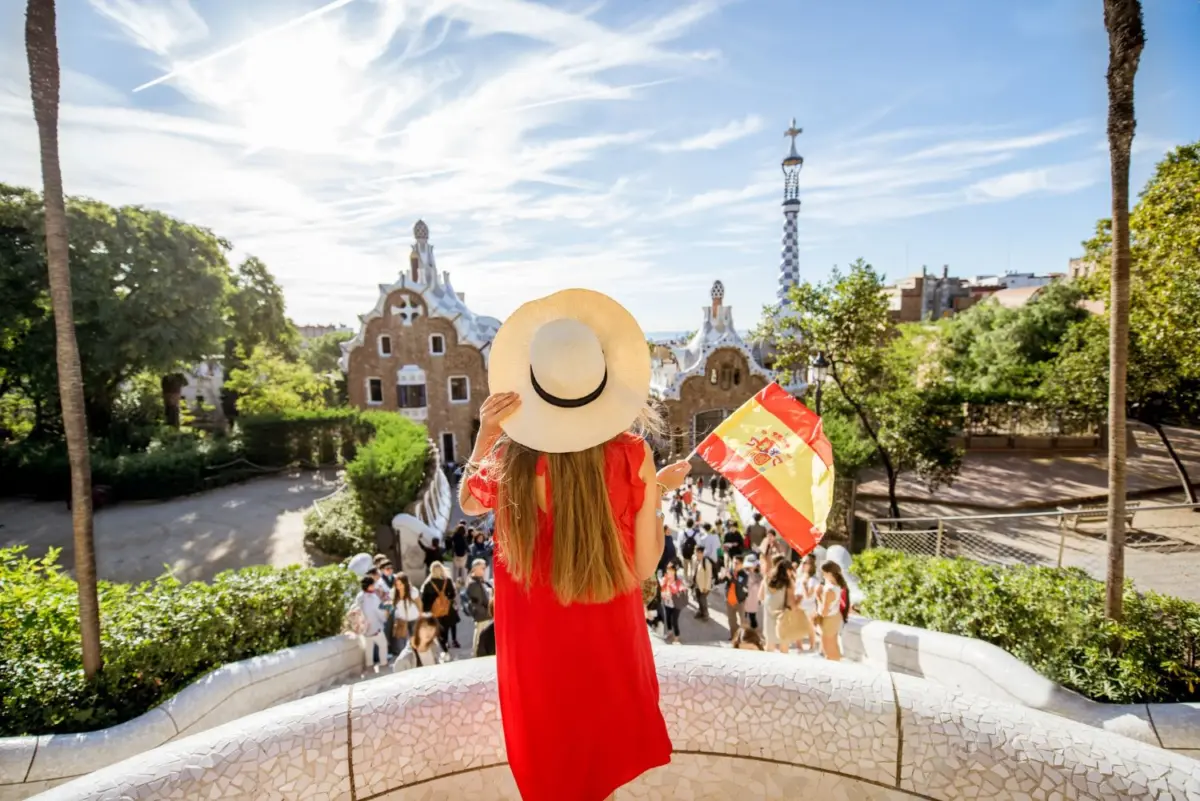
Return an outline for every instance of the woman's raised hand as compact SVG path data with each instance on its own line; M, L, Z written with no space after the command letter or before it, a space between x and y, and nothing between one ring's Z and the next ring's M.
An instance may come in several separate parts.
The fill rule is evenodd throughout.
M515 392L506 392L489 395L480 408L480 437L497 437L501 432L501 423L515 412L521 405L520 396Z
M684 460L675 462L664 467L657 472L657 482L663 487L664 491L669 492L679 488L683 484L684 480L691 470L691 465L689 461Z

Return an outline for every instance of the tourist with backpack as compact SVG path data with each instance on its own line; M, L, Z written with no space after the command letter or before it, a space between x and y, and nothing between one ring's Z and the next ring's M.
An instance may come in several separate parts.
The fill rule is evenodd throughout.
M685 562L689 561L693 558L696 548L699 543L700 532L696 526L694 520L688 519L683 529L677 534L676 550Z
M478 559L472 563L469 580L465 589L462 594L463 613L474 622L474 628L472 642L472 653L477 649L479 635L484 625L492 619L491 604L493 593L493 588L491 583L487 581L485 575L487 564L483 559Z
M455 607L456 590L453 581L447 577L444 564L439 561L430 566L430 574L422 587L421 594L424 609L439 625L439 639L444 650L448 651L450 647L460 648L455 631L458 617Z
M388 646L385 630L388 620L388 614L382 609L378 595L375 590L376 578L367 574L360 580L361 591L355 600L357 614L351 617L364 653L364 672L369 671L378 664L386 665L388 658Z
M731 561L731 568L726 577L726 604L727 618L731 640L736 634L739 628L748 628L744 608L744 604L748 596L749 576L744 568L743 559L740 555L734 557Z

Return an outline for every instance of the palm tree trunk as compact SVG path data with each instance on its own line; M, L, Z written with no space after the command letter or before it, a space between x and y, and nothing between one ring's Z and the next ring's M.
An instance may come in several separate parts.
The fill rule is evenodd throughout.
M58 147L58 114L60 87L60 73L56 35L56 13L54 0L28 0L25 32L33 108L39 136L45 212L44 219L49 283L56 335L56 356L60 395L70 465L73 533L76 582L78 586L83 668L89 680L101 670L100 624L93 532L91 473L81 365L74 327L67 224Z
M1112 218L1112 250L1110 308L1110 355L1108 473L1108 510L1107 527L1108 553L1106 577L1106 616L1119 621L1123 614L1124 565L1126 494L1126 379L1128 356L1130 285L1129 177L1131 146L1135 130L1134 81L1144 43L1141 0L1104 0L1104 18L1109 40L1109 62L1107 82L1109 104L1107 129L1111 168Z

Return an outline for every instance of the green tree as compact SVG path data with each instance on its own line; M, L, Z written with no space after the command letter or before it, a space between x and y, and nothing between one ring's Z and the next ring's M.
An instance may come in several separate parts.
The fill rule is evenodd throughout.
M298 410L314 410L324 408L324 400L328 382L321 380L306 363L288 360L266 346L259 346L248 355L240 354L241 366L231 371L226 378L226 386L237 395L237 410L239 414L255 415L277 413Z
M354 331L333 331L307 341L301 345L301 356L305 363L318 375L335 374L340 374L339 361L342 355L341 344L355 337Z
M1084 295L1080 287L1066 282L1055 282L1045 287L1029 302L1018 308L1010 308L985 300L962 313L937 324L938 337L937 352L953 384L965 393L1026 395L1034 393L1045 379L1068 329L1088 316L1088 312L1079 304Z
M759 334L776 345L778 369L802 372L812 352L823 351L830 362L829 377L835 391L826 402L834 412L839 406L856 418L862 432L872 443L887 476L890 514L897 519L900 515L896 494L897 478L906 471L915 471L932 489L953 479L961 463L961 453L951 446L951 437L961 429L961 407L939 382L919 382L920 358L925 346L913 337L903 337L890 321L882 276L860 258L844 273L835 268L829 280L822 284L802 283L790 290L789 305L777 316L768 314Z
M92 432L103 437L108 431L114 401L124 380L141 371L163 376L213 353L225 335L225 301L229 286L229 269L224 256L228 245L209 231L142 207L115 207L87 198L68 198L66 203L78 337L88 421ZM0 185L0 284L7 286L30 275L31 265L40 265L43 275L15 298L4 298L5 309L12 314L0 328L7 333L1 342L3 372L33 399L43 428L45 418L57 415L57 402L46 383L45 365L53 365L53 318L49 311L45 250L33 246L43 226L43 199L32 191Z
M233 276L232 289L228 303L229 334L224 343L224 365L227 375L244 366L241 354L250 353L260 346L266 346L273 352L291 360L297 358L298 333L287 315L283 292L264 263L255 257L249 257L240 264ZM227 383L222 392L222 404L226 418L235 417L239 409L237 393Z
M58 121L60 90L60 70L57 41L55 3L51 0L29 0L26 13L25 43L30 77L32 104L38 132L45 206L43 219L48 279L56 342L55 359L70 468L73 535L84 675L92 681L102 669L101 633L94 542L91 471L82 371L74 318L69 232L58 147Z
M1108 479L1108 542L1106 615L1113 620L1121 620L1123 603L1126 489L1126 375L1128 352L1131 256L1129 218L1129 177L1131 150L1135 129L1134 85L1145 38L1140 0L1104 0L1104 20L1109 42L1109 61L1107 73L1108 103L1107 133L1110 156L1112 201L1112 242L1110 312L1110 351Z

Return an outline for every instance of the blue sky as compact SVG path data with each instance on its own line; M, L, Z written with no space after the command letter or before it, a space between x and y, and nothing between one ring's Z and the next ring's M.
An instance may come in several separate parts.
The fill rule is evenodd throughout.
M476 311L502 317L525 299L576 284L609 292L627 304L647 329L694 328L712 280L723 279L740 327L750 327L775 293L780 251L783 131L793 115L802 129L801 275L814 280L861 256L893 278L946 264L960 276L1011 270L1062 271L1109 205L1104 129L1107 46L1100 0L806 2L802 0L632 0L544 4L515 0L58 0L65 100L61 134L66 190L111 202L148 204L210 228L267 262L281 282L297 322L352 322L406 264L413 222L425 218L440 262ZM1145 0L1147 44L1137 82L1138 127L1133 176L1136 191L1168 148L1200 136L1200 1ZM0 15L0 181L40 184L21 39L23 3L8 0Z

